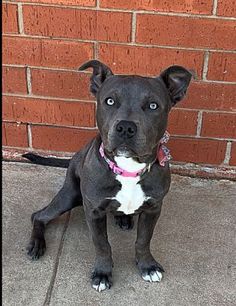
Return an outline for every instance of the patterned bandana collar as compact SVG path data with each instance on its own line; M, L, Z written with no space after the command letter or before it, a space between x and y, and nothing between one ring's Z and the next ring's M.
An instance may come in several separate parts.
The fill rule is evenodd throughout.
M146 166L141 170L134 172L130 172L125 170L121 168L114 162L107 158L104 151L104 146L102 142L99 151L101 156L107 163L109 167L115 174L120 175L126 177L135 177L140 176L151 169L152 165L154 164L156 160L157 159L160 165L160 166L164 167L166 162L167 162L171 159L170 150L163 144L167 143L170 137L170 134L166 131L160 141L156 159L154 161Z
M157 154L157 158L159 162L160 166L164 167L166 162L167 162L172 159L172 157L170 153L170 150L163 144L165 144L169 141L170 137L170 135L166 130L165 132L162 138L161 137L159 148Z

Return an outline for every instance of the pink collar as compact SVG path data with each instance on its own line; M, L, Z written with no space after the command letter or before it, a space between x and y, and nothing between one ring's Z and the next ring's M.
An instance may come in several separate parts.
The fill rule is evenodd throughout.
M126 177L135 177L140 176L146 172L147 170L150 171L151 167L155 162L157 158L158 159L160 166L164 167L166 162L170 160L171 158L170 152L168 148L162 144L169 142L168 141L170 136L170 134L166 131L160 141L160 144L158 150L156 159L154 161L146 166L141 170L134 172L130 172L125 170L121 168L114 162L107 158L104 151L104 146L102 142L101 145L99 149L100 154L104 159L107 163L109 167L115 174L120 175Z

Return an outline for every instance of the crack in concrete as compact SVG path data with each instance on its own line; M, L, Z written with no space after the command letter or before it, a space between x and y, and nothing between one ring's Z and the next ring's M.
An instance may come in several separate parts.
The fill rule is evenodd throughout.
M66 216L66 218L64 226L62 233L60 242L56 258L55 264L53 270L51 279L46 295L43 305L44 306L48 306L50 305L51 297L54 286L57 273L61 255L64 243L65 237L66 232L68 227L71 213L69 211Z

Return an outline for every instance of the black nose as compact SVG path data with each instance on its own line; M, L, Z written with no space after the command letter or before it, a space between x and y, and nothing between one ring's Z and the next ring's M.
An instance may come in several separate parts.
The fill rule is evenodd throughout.
M118 136L124 138L132 138L137 132L137 127L135 123L134 122L122 120L116 126L116 131Z

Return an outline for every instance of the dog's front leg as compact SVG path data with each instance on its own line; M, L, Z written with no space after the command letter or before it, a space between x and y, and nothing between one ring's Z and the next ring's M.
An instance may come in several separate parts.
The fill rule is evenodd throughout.
M85 208L86 219L91 233L93 242L95 247L96 257L94 267L91 278L92 286L95 290L99 291L99 292L110 288L112 284L112 268L113 264L110 245L108 241L107 230L107 220L105 212L101 216L99 213L95 215L92 211Z
M146 211L141 213L139 217L138 223L137 238L135 245L136 257L136 262L139 270L143 279L150 282L160 281L162 277L162 272L164 272L162 267L153 257L150 251L150 244L154 229L157 221L160 215L161 209L161 202L155 210Z

